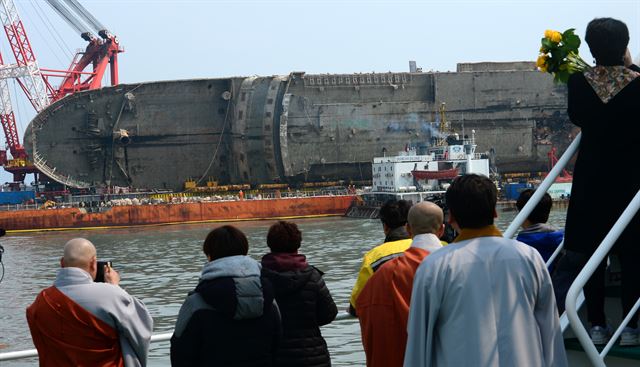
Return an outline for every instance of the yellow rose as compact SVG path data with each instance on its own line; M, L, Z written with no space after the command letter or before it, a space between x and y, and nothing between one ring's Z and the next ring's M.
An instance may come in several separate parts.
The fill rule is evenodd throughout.
M549 39L553 42L555 43L559 43L561 40L562 42L562 34L559 32L555 31L554 30Z
M545 67L548 57L545 55L540 55L537 60L536 62L536 66L539 68Z
M539 69L540 71L544 73L547 72L547 67L543 65L544 66L540 66Z
M560 32L553 30L546 30L544 34L544 37L550 40L551 42L558 43L562 40L562 35Z

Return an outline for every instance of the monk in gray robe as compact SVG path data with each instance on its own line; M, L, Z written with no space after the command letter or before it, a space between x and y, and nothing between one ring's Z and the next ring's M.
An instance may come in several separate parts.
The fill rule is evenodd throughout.
M476 175L466 175L456 178L447 191L446 200L449 210L449 223L460 233L454 242L430 255L419 265L414 279L408 324L408 338L404 362L404 367L427 366L554 366L565 367L567 363L563 340L550 277L540 254L533 248L521 242L504 238L493 222L496 215L496 187L487 177Z
M96 249L90 241L82 238L71 239L65 246L63 258L54 285L40 292L33 304L27 308L27 318L33 341L38 351L40 366L146 366L147 358L153 325L153 320L143 303L119 287L120 275L107 265L104 269L104 283L94 282L97 271Z

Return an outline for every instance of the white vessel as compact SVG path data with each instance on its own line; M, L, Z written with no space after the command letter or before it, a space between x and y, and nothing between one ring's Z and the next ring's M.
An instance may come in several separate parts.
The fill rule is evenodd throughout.
M374 157L372 165L372 187L360 195L361 199L348 211L347 216L373 218L377 217L380 206L388 200L407 200L416 203L426 200L442 204L445 191L453 179L460 175L472 173L490 176L489 153L476 153L475 130L472 130L471 136L460 136L454 133L444 138L438 139L434 145L424 144L407 145L404 151L392 156Z

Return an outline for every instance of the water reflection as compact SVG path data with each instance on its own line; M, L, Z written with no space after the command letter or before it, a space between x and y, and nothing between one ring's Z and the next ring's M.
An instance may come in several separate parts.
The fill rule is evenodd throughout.
M0 352L29 349L33 348L25 316L25 308L33 301L40 290L51 285L55 277L64 243L72 237L86 237L97 245L99 259L111 260L123 279L120 285L130 293L142 299L155 319L154 333L167 332L173 328L178 310L186 295L196 284L205 258L202 252L202 243L207 233L217 225L203 224L152 227L114 230L57 232L9 236L1 240L6 250L3 257L5 276L0 286L0 345L7 345ZM381 242L384 237L379 221L342 218L296 220L303 234L302 252L307 255L308 261L325 272L325 280L340 310L345 310L364 252ZM364 365L364 355L360 341L360 332L357 321L340 321L321 329L330 349L334 366ZM272 221L234 223L246 233L250 244L250 255L257 259L267 252L266 235ZM152 344L149 366L168 366L169 342ZM515 211L501 211L497 224L503 231L515 215ZM553 209L550 222L560 227L564 226L565 209ZM3 367L37 365L37 361L33 359L2 363Z

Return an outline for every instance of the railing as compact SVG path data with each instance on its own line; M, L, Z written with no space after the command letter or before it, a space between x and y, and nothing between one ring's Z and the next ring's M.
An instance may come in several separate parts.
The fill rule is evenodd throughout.
M560 175L569 161L578 149L581 138L581 133L579 133L539 186L533 194L526 204L518 214L504 233L504 238L512 238L520 227L528 217L558 176ZM547 261L545 266L549 267L560 253L564 246L564 239L558 247ZM566 310L560 317L560 321L562 332L566 331L570 323ZM583 304L584 300L583 292L579 292L578 296L575 301L577 309Z
M98 195L82 195L73 197L73 200L68 202L56 202L54 208L85 208L85 209L125 205L121 204L104 205L110 201L115 201L125 199L149 199L158 193L145 193L110 194ZM264 200L280 198L297 198L354 195L345 189L321 189L310 191L300 191L282 192L279 196L273 192L267 192L258 194L249 194L242 200ZM199 194L190 196L186 202L201 202L208 203L230 201L240 201L237 195L226 194L222 195L210 193L197 193ZM34 210L42 208L43 204L8 204L0 205L0 211L9 211ZM174 203L166 201L162 202L142 204L132 204L135 205L181 204L185 202L180 202ZM207 201L202 199L206 197L216 197L217 195L221 198ZM163 195L179 197L176 193L162 193ZM105 198L100 199L101 196Z
M566 312L573 330L593 366L602 367L606 366L604 362L604 358L618 338L634 314L640 307L640 297L636 302L601 352L599 354L588 333L582 324L577 314L578 310L576 303L579 294L588 280L608 254L618 238L633 218L640 208L640 190L627 207L581 271L571 286L567 294L566 301Z
M561 317L561 325L563 333L569 325L577 337L588 358L594 366L605 367L604 359L634 314L640 307L640 297L636 302L601 352L598 352L589 335L578 316L578 310L584 301L583 289L586 283L600 264L606 257L618 238L633 218L640 208L640 190L630 203L573 282L567 294L565 304L565 311ZM579 146L581 136L580 132L557 163L504 233L504 237L511 238L537 204L556 178L562 171ZM547 267L556 259L564 244L564 240L547 262Z
M38 354L36 349L30 349L28 350L18 351L12 352L0 353L0 361L4 361L20 359L27 358L36 357ZM152 343L157 342L162 342L170 340L173 334L173 329L171 331L164 333L152 335L151 340ZM333 321L338 321L350 319L354 318L352 315L346 312L340 312Z
M512 238L520 227L528 217L561 172L578 149L579 143L581 139L581 133L579 133L563 154L556 164L535 191L527 203L518 214L504 233L504 238Z

